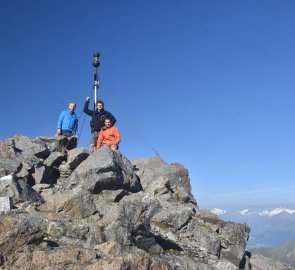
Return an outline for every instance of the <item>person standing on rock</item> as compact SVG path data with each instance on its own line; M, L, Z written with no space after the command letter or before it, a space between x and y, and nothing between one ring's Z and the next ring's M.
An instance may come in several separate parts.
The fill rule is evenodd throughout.
M76 136L74 137L78 138L78 118L75 113L76 103L72 102L70 102L69 105L69 109L65 111L62 112L59 117L57 127L57 135L62 135L67 137Z
M105 128L102 128L102 129L99 134L98 141L97 139L97 144L96 148L99 149L101 146L106 145L110 147L114 150L118 150L118 146L121 140L121 136L118 128L114 126L113 125L111 119L107 118L106 117L104 124L105 124Z
M84 109L84 113L85 113L93 118L92 119L90 123L91 129L90 152L91 151L93 151L98 139L101 130L105 125L105 120L106 118L110 119L113 126L116 122L116 118L109 112L105 110L104 109L104 103L101 99L97 101L95 110L90 110L89 107L90 97L87 97L85 102Z

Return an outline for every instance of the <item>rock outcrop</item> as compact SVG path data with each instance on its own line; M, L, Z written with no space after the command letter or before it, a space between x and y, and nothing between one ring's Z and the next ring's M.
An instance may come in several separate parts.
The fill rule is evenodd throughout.
M196 269L203 270L215 270L258 269L263 263L270 264L254 256L255 264L251 262L251 255L245 251L246 244L250 231L247 225L223 221L207 210L200 210L191 192L191 187L187 169L178 163L168 164L157 158L138 159L131 162L119 152L104 147L90 154L85 148L71 149L66 138L47 138L41 137L33 139L18 135L0 143L0 197L6 197L13 201L13 207L0 212L0 269L99 269L173 270L177 269L186 270Z

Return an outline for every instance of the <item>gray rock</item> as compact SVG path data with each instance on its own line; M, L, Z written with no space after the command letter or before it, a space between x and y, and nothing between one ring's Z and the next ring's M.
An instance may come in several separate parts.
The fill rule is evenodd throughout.
M99 212L100 218L97 222L101 227L105 227L113 222L116 222L120 220L120 206L118 203L108 202L107 202L103 200L96 200L96 198L94 198L94 203L98 212Z
M140 190L140 184L137 177L133 171L133 167L130 162L118 152L112 150L108 147L103 147L94 152L76 168L68 179L66 179L65 184L66 188L69 189L79 185L88 190L92 193L99 193L103 190L109 190L124 189L135 192Z
M90 216L96 213L98 211L97 210L94 203L93 203L91 194L90 194L86 191L82 192L79 193L79 194L72 196L69 200L64 202L63 205L60 206L58 210L66 212L70 217L78 219L82 219Z
M101 203L98 199L96 202L96 206L102 218L97 223L105 227L104 234L106 241L121 243L119 245L127 246L132 243L142 249L155 253L160 253L164 250L156 243L154 236L149 235L149 222L153 215L159 210L160 206L159 202L149 194L142 192L126 196L118 203L110 202Z
M146 158L142 159L133 160L131 163L135 165L136 173L140 178L141 184L144 190L154 195L159 196L163 199L177 201L185 203L191 203L196 205L196 201L193 196L191 192L191 187L187 169L180 164L175 163L169 164L158 158Z
M173 254L165 254L161 256L162 259L166 261L173 267L176 267L173 269L190 270L216 270L211 266L209 265L204 263L196 262L191 258L188 256L177 256Z
M215 270L239 270L239 268L237 266L230 262L223 259L222 259L218 261L211 266L213 266Z
M220 253L221 240L218 234L205 226L196 219L192 219L188 224L179 234L179 238L183 239L182 242L183 249L192 251L193 253L195 249L199 249L205 251L207 254L211 254L216 256Z
M15 269L19 269L28 270L32 269L37 270L45 270L58 269L69 270L73 269L78 270L90 269L91 265L99 261L98 256L96 252L88 249L80 248L70 248L64 246L60 247L55 247L54 249L50 249L44 250L44 248L39 250L31 251L24 251L21 256L17 257L14 261ZM104 269L102 268L91 268L94 269Z
M12 159L14 160L16 156L15 153L15 145L13 140L11 139L6 139L8 140L0 141L0 156L8 159Z
M6 158L0 156L0 177L10 174L16 174L21 170L22 166L22 164L18 161Z
M0 196L4 196L5 197L7 196L12 197L13 203L16 204L22 202L28 201L29 202L43 202L42 198L40 197L38 193L34 190L27 184L22 181L18 181L20 180L15 176L9 175L0 178Z
M127 191L123 189L119 189L117 190L105 190L100 193L99 196L95 196L95 199L97 204L105 202L119 202L122 198L131 194L133 193Z
M55 146L54 151L63 152L68 152L66 151L71 150L77 147L77 138L73 136L71 137L59 136L55 136L56 144L56 148Z
M40 166L36 165L38 166L33 166L33 167L30 171L30 175L28 178L32 184L32 185L39 184L54 184L56 183L59 176L59 170L53 167L44 166L42 165Z
M68 217L76 219L82 219L91 216L97 212L93 199L92 195L87 191L83 189L76 188L75 190L64 192L57 192L53 194L47 194L42 192L42 196L45 202L40 208L41 211L50 212L57 212L63 214L64 217Z
M117 222L113 222L105 227L104 232L104 236L106 241L112 242L116 242L123 246L127 246L131 245L131 232L129 228L128 229L128 225L120 221L115 221Z
M13 139L15 147L17 152L25 153L29 153L39 158L45 159L49 156L50 152L48 148L45 143L38 139L32 139L28 137L21 135L16 135L11 139Z
M43 163L45 165L49 167L58 167L65 158L65 157L62 153L58 152L53 152L49 155L48 159L47 157Z
M220 257L225 259L231 262L237 266L240 264L244 257L245 251L246 243L249 237L250 229L246 224L242 224L230 222L226 222L220 219L214 214L207 210L202 210L198 213L198 217L203 221L205 225L218 233L221 237L221 246L222 248L220 252Z
M22 163L22 167L20 171L15 175L18 177L23 179L27 179L31 176L29 176L32 170L32 168L29 164L25 163Z
M36 156L29 152L17 152L16 155L16 160L20 161L23 165L26 168L30 169L35 165L40 165L42 164L42 160L36 157Z
M104 227L99 227L98 225L94 224L88 224L88 231L84 238L85 238L87 242L84 246L86 247L90 247L94 248L97 244L100 244L106 241L105 239L104 232Z
M0 197L0 212L3 211L10 211L13 207L12 198L10 197Z
M222 248L221 251L220 258L224 258L238 266L243 258L245 252L246 244L247 239L248 241L249 232L249 228L244 224L240 224L231 222L227 222L221 228L220 235L221 235L223 239L225 239L227 243L226 242L227 247Z
M7 196L12 198L14 203L15 204L23 201L21 197L21 188L19 183L18 178L12 175L8 175L0 178L0 196L6 197Z
M71 174L72 173L72 169L71 169L69 164L65 162L62 162L62 163L59 167L58 169L60 173L59 181L58 182L62 185L67 186L68 184L68 180L66 180Z
M166 209L166 208L163 209L155 215L153 217L151 222L157 224L165 226L169 226L175 229L173 230L175 231L180 230L184 225L188 223L192 216L194 214L192 209L187 207L182 206L177 206L175 207Z
M43 142L49 150L51 152L58 151L59 149L59 145L61 145L64 141L68 141L67 140L66 138L62 136L49 137L45 137L39 136L41 137L37 137L36 139Z
M250 261L249 252L246 251L244 257L239 266L241 270L242 269L245 270L250 270L252 269Z
M28 245L31 245L35 243L40 243L44 237L44 233L42 232L40 224L37 219L33 218L32 216L22 215L17 215L17 216L5 214L4 216L2 213L0 220L1 235L0 236L0 251L3 256L7 256L14 253L23 251L24 247Z
M34 166L32 171L31 172L31 177L33 178L34 184L40 184L45 177L45 175L46 167L42 165L43 166Z
M75 148L75 149L68 151L67 162L72 170L73 170L83 161L89 156L89 152L87 149L83 148Z
M161 206L158 200L153 196L146 192L140 191L142 192L131 194L133 195L126 196L119 202L121 209L120 215L121 215L120 219L131 226L135 229L141 224L147 225L149 226L150 221L155 214L161 210Z
M100 250L102 252L106 254L110 254L116 256L118 256L122 254L123 248L121 245L116 242L108 241L101 244L99 244L94 247L96 250Z
M37 184L32 187L36 192L40 194L42 191L42 190L47 189L48 189L52 186L49 184Z

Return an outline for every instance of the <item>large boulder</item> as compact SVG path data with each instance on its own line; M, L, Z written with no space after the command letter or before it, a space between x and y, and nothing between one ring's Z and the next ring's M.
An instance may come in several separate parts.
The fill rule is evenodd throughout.
M29 171L30 174L29 175L27 178L28 181L32 186L38 184L56 184L58 177L59 179L60 174L57 168L45 166L41 164L42 165L37 165L32 167Z
M42 231L40 222L37 222L38 219L36 219L30 216L5 214L1 213L0 216L0 254L3 256L7 256L19 252L24 251L28 245L40 244L45 236L43 231Z
M96 213L97 210L93 201L93 197L89 191L82 189L76 188L75 190L64 192L59 192L52 194L41 193L45 201L45 203L39 208L43 211L48 212L57 212L71 218L82 219L90 216Z
M176 163L169 164L165 162L159 158L143 158L141 159L133 160L131 164L134 164L136 173L140 179L143 189L148 192L156 196L160 196L162 198L160 199L177 201L183 203L191 203L197 205L196 201L191 193L191 189L190 180L188 176L188 171L183 165Z
M31 251L27 251L23 252L22 256L16 259L14 263L14 266L20 269L29 270L33 269L36 270L66 269L78 269L82 270L84 269L88 269L87 266L96 263L98 260L98 256L97 252L88 249L80 248L72 248L70 249L66 247L56 247L52 249L48 248L44 250L44 248L39 250Z
M45 165L49 167L58 167L65 158L65 155L61 154L63 153L57 152L52 152L46 159L43 163Z
M219 219L216 215L209 211L204 209L199 212L197 216L204 224L207 227L218 233L221 239L221 244L220 257L225 259L229 261L237 266L239 266L242 262L244 260L246 244L249 237L250 232L250 228L246 224L242 224L231 222L227 222Z
M41 141L37 139L32 139L28 137L21 135L15 135L13 138L0 142L0 156L6 158L14 160L19 162L23 164L23 167L29 168L35 165L40 163L45 158L49 156L50 152L46 145Z
M14 144L16 152L19 152L25 155L26 154L28 153L33 155L39 158L45 159L46 158L50 155L50 152L48 148L45 143L38 139L34 139L21 135L15 135L12 139L14 142Z
M15 159L16 157L15 148L15 144L12 138L2 141L0 141L0 156L6 158L11 159Z
M16 174L21 170L22 166L22 165L19 161L2 157L0 155L0 177L10 174Z
M43 200L38 193L27 184L20 180L15 176L11 175L9 175L0 178L0 196L4 196L3 197L7 196L12 198L13 202L14 205L23 202L27 202L31 203L36 202L43 202Z
M94 152L73 171L69 178L64 180L63 186L67 189L72 189L73 187L80 186L94 194L100 193L103 190L108 190L123 189L134 192L138 192L141 188L139 180L133 170L133 165L123 156L117 151L115 151L106 146Z
M71 170L73 170L80 165L80 163L86 159L89 155L89 151L87 149L83 148L74 148L76 149L69 150L67 154L67 163L68 163Z

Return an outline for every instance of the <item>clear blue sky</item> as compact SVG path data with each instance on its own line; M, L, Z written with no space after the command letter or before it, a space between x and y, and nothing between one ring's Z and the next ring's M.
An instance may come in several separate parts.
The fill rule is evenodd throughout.
M290 0L279 1L267 0L214 0L176 0L143 1L45 0L12 1L2 0L0 6L1 49L0 54L0 114L1 120L0 139L6 139L18 133L32 137L53 135L56 130L57 119L61 111L67 108L68 102L72 100L78 103L77 112L80 116L86 95L91 95L93 78L92 54L95 49L101 52L100 78L101 84L99 95L106 103L106 108L116 116L123 138L120 151L130 159L154 156L153 147L165 161L183 163L189 170L193 192L201 208L226 207L286 206L295 208L295 129L294 124L295 72L295 2ZM87 115L79 145L88 147L90 133ZM80 121L80 128L84 118L82 114Z

